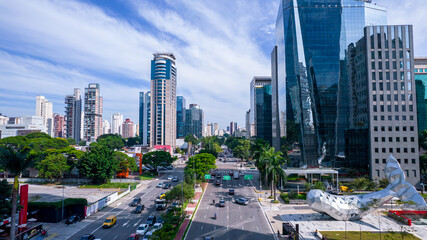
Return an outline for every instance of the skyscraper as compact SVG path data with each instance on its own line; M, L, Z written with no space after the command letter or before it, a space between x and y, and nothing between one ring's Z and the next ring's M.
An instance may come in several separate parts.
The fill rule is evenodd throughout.
M103 128L102 134L110 134L111 132L111 124L107 121L109 120L105 120L103 121L102 130Z
M412 26L404 25L397 26L370 26L365 28L365 36L355 44L350 44L347 52L349 73L350 107L349 116L350 124L345 139L348 144L346 154L347 161L359 169L368 166L372 178L377 180L385 178L384 169L388 156L393 155L401 165L409 182L414 185L419 184L420 174L419 169L418 132L416 115L417 111L415 99L415 88Z
M47 133L52 137L54 136L54 132L53 113L53 109L52 103L47 100L44 96L36 96L36 116L39 116L43 118L43 123L47 128Z
M84 114L84 139L88 142L94 142L102 133L102 121L103 103L103 99L100 94L100 85L96 83L90 83L87 88L85 88Z
M186 101L184 97L182 96L177 96L177 134L176 138L184 138L185 136L185 117Z
M382 7L371 3L367 0L363 1L355 0L282 0L280 5L276 23L277 71L277 97L274 93L272 102L277 103L278 114L272 115L279 118L275 128L280 130L281 136L275 136L277 144L277 138L286 136L286 122L294 122L299 129L299 141L303 162L310 166L318 166L318 158L325 152L326 154L324 160L333 162L338 158L345 158L345 139L344 134L348 124L349 96L346 57L345 53L349 44L357 42L363 35L363 30L366 25L386 25L386 10Z
M197 138L201 138L203 136L204 122L204 114L202 109L196 104L190 104L189 109L185 109L185 117L186 123L185 121L186 129L186 135L193 135L197 137Z
M176 86L177 70L175 64L175 56L171 53L154 53L154 58L151 62L151 102L150 145L152 147L156 145L168 145L175 149L176 129L176 109L177 105L176 90Z
M417 109L418 129L420 132L426 130L427 130L427 58L415 58L415 73L416 95Z
M54 137L59 137L64 138L65 136L64 132L65 128L65 119L63 115L58 114L54 114Z
M130 119L126 119L122 124L123 134L123 138L129 138L134 137L134 127L133 122L130 121Z
M65 138L71 138L75 139L78 144L81 139L82 132L81 130L83 125L82 122L82 109L81 90L75 87L73 95L67 95L65 98Z
M237 132L237 122L230 122L229 131L230 135L234 136L233 135L233 134L236 130Z
M272 140L272 112L271 103L272 105L271 96L272 94L271 89L271 77L254 77L250 84L250 106L251 108L249 113L250 121L250 125L254 127L253 132L250 132L250 135L260 139L263 139L271 144Z
M119 113L113 113L111 117L111 132L112 134L116 134L123 135L122 129L123 119L123 114Z
M145 93L144 92L140 92L139 101L139 137L142 138L142 145L145 146L149 145L150 139L150 130L151 108L151 92L149 91Z

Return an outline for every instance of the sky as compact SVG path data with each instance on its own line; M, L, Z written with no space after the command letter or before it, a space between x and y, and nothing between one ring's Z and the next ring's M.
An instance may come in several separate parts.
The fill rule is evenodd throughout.
M16 0L12 1L0 1L0 113L7 116L20 116L35 115L35 99L37 95L42 95L52 102L54 113L64 114L64 97L72 94L75 87L83 90L90 83L99 83L104 101L103 118L110 121L112 113L118 112L138 123L138 99L140 91L148 91L150 87L150 62L154 52L172 52L176 57L177 75L177 95L186 97L187 105L194 103L200 105L205 114L205 122L218 122L223 129L233 120L244 127L245 113L249 108L249 84L253 77L271 75L270 55L275 42L274 30L279 0L79 0L33 0L29 1ZM427 56L427 25L423 24L426 8L423 0L373 0L388 9L388 24L414 24L415 56Z

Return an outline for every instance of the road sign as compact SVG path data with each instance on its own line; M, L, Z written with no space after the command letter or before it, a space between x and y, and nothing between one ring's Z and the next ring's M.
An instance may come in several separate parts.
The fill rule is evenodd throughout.
M223 180L231 180L231 176L227 175L224 175L223 178Z
M247 180L253 179L253 175L244 175L244 179Z
M205 174L205 179L211 179L211 175L207 174Z

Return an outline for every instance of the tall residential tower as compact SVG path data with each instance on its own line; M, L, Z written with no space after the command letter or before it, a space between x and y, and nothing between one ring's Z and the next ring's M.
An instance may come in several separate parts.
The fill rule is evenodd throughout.
M87 88L85 88L84 114L84 139L88 142L94 142L102 133L102 121L103 103L103 99L100 94L100 85L96 83L90 83Z
M65 138L71 138L75 139L78 144L81 140L82 118L82 109L81 90L75 87L73 95L67 95L65 98Z

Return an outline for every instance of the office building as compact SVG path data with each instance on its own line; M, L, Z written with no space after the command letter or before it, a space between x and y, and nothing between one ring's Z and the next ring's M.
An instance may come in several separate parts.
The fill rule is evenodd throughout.
M286 136L286 124L279 124L280 122L284 122L286 111L279 112L278 103L279 98L278 89L278 76L277 69L278 71L277 60L277 46L275 46L272 51L271 56L271 80L272 102L272 146L277 150L281 149L281 144L280 140L281 136ZM250 130L247 124L247 131L249 136ZM249 115L247 120L249 122Z
M246 110L245 119L246 134L245 137L246 139L250 139L251 135L250 134L250 110L248 110L247 112Z
M350 124L344 138L347 143L346 159L347 163L360 168L370 166L369 171L372 178L378 180L385 178L384 168L388 158L391 154L397 159L405 173L408 182L414 185L418 184L420 179L418 142L417 107L415 100L415 88L413 40L412 26L404 25L397 26L370 26L365 28L364 37L354 44L350 44L347 53L348 60L350 100L349 119Z
M36 96L36 116L39 116L43 118L43 123L47 128L47 132L52 138L54 135L53 112L53 107L52 103L47 100L44 96Z
M186 135L193 135L199 138L203 137L204 121L204 114L202 109L196 104L190 104L189 109L185 109L185 117L186 123L185 121L186 129Z
M145 93L144 92L140 92L139 99L139 137L142 138L142 146L146 146L150 145L150 132L151 110L151 92L149 91Z
M26 116L28 117L23 117L21 122L19 123L8 124L0 125L0 137L3 138L15 136L24 136L30 133L35 132L42 132L47 133L47 128L45 124L44 123L44 118L40 116Z
M356 0L281 0L276 23L277 75L273 77L277 84L273 89L276 94L272 94L272 101L278 105L273 107L275 122L275 134L280 129L280 136L275 135L273 142L277 145L278 138L286 136L286 125L289 121L294 123L298 128L300 148L304 165L317 166L319 157L324 155L323 162L330 162L333 166L336 158L345 158L345 132L348 125L349 103L348 82L345 53L349 45L358 41L364 35L363 30L365 26L376 25L386 25L386 9L367 0L362 1Z
M78 144L82 138L82 133L83 123L82 125L83 120L82 107L81 90L75 87L73 95L67 95L65 98L65 138L71 138L75 139Z
M114 134L123 135L122 128L123 120L124 122L123 114L119 113L113 113L111 117L111 133Z
M0 125L8 124L9 118L7 116L3 116L0 112Z
M57 114L55 112L54 117L54 137L66 138L65 137L65 118L63 115Z
M237 122L230 122L229 131L230 135L234 136L233 134L236 130L237 132L238 127L237 126Z
M151 107L150 140L150 146L153 147L157 145L163 146L168 144L172 149L175 148L176 130L176 112L177 104L176 89L177 71L175 63L175 56L171 53L153 53L154 57L151 63Z
M253 78L250 84L250 107L249 118L251 129L247 129L250 133L249 135L254 137L258 139L263 139L271 144L272 140L272 104L271 77L263 77L257 76Z
M427 58L415 58L414 62L415 80L416 97L417 107L417 112L418 130L419 132L427 130Z
M22 124L23 122L23 118L21 117L9 117L8 120L7 124Z
M102 121L103 103L103 99L100 93L100 85L96 83L90 83L86 89L85 87L84 111L84 139L88 142L94 142L102 133Z
M177 126L176 124L177 130L177 134L176 138L185 138L185 118L186 102L185 98L182 96L177 96L177 115L176 113L177 119Z
M122 125L123 133L123 138L130 138L135 136L134 133L134 127L133 122L130 121L130 119L126 119L123 123Z
M103 121L102 130L103 128L102 134L110 134L111 132L111 124L107 121L109 120L105 120Z

